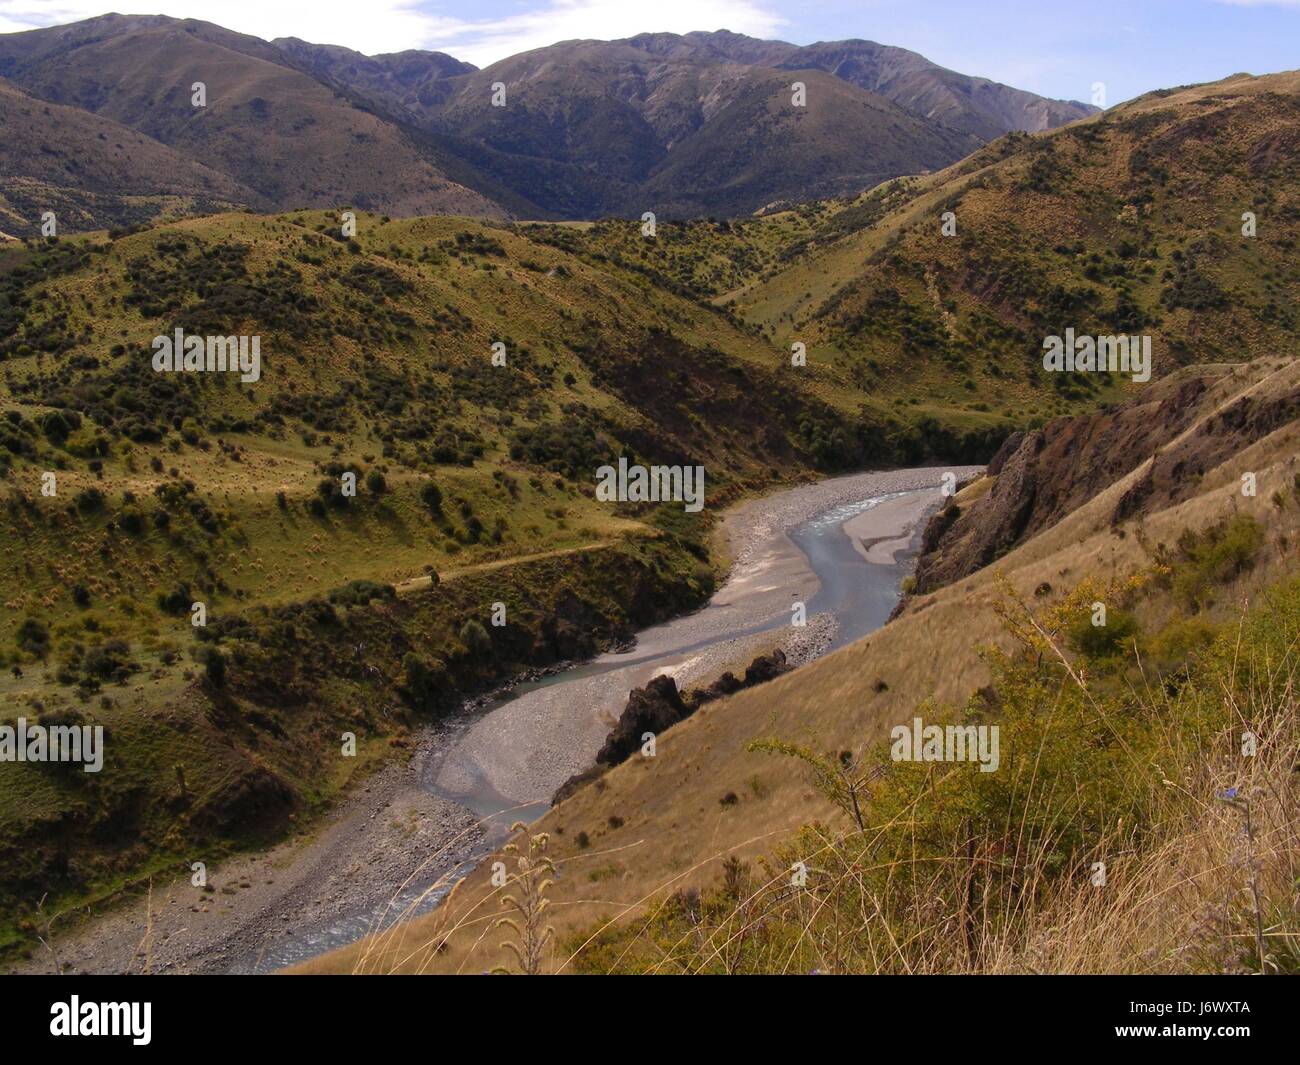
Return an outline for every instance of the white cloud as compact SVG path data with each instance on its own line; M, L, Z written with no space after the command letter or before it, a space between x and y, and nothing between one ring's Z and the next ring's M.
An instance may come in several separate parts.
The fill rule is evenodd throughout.
M425 15L414 0L367 0L361 5L352 0L315 0L309 3L274 0L176 0L177 10L165 10L159 13L211 22L231 30L269 40L281 36L295 36L318 43L339 44L369 53L419 47L422 39L443 20ZM116 8L136 13L137 4L109 5L103 0L0 0L0 29L9 31L62 24L101 15Z
M463 21L440 32L430 45L481 67L516 53L570 39L618 39L648 32L676 32L725 29L766 39L777 35L787 21L752 0L657 0L647 8L624 0L550 0L527 12L495 20Z
M308 3L279 0L183 0L183 16L208 21L235 31L267 39L290 35L317 43L342 45L369 54L416 48L440 50L481 66L525 50L572 38L616 39L644 32L683 32L724 28L760 37L772 37L786 21L763 6L766 0L659 0L645 8L628 0L538 0L519 13L499 18L477 20L440 14L435 3L412 0L314 0ZM105 0L0 0L0 32L10 32L76 21L105 13Z

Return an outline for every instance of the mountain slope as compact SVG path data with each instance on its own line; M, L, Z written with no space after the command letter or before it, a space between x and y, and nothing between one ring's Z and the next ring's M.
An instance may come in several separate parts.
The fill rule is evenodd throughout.
M200 159L246 185L272 210L349 205L403 215L426 213L582 218L611 214L746 214L773 201L850 194L887 177L941 168L1006 130L1060 124L1089 111L942 70L915 54L855 40L805 48L731 34L645 35L623 41L569 41L510 57L482 72L443 54L414 51L368 57L344 48L285 38L271 43L195 20L109 15L71 25L0 36L0 73L39 98L92 111ZM805 108L791 105L791 84L798 79L813 86ZM190 107L190 86L197 80L208 84L208 107ZM492 105L496 84L505 85L506 106Z
M278 38L270 43L277 52L296 67L326 84L346 86L363 92L373 98L394 100L412 111L438 98L446 78L474 72L477 68L443 53L414 50L374 56L368 56L340 46L314 44L295 38Z
M1156 376L1195 361L1259 357L1289 346L1300 321L1300 276L1294 252L1300 233L1297 167L1300 163L1300 75L1282 74L1155 94L1063 129L1032 136L1011 134L939 174L887 183L852 202L836 204L810 220L812 233L785 246L778 263L717 298L781 343L804 342L812 362L834 366L918 409L967 403L1005 409L1020 423L1065 413L1078 398L1107 399L1139 387L1114 375L1044 372L1043 340L1072 328L1080 335L1150 335ZM1242 234L1247 211L1256 219L1255 236ZM943 235L944 213L951 211L954 235Z
M389 92L387 100L412 112L421 123L453 139L457 151L547 208L571 217L606 213L635 214L652 198L668 212L741 214L780 198L805 199L875 182L885 176L934 168L966 153L979 141L1018 128L1037 129L1082 117L1090 108L1041 99L943 70L913 54L860 42L841 42L839 63L830 62L833 46L798 47L779 42L760 41L723 32L644 35L622 41L569 41L524 53L465 77L438 81L422 99ZM820 115L803 129L789 103L793 73L775 74L776 66L819 81L805 114ZM907 70L869 84L863 73L866 54ZM492 85L506 85L507 107L491 107ZM812 69L835 74L834 80L816 79ZM838 139L817 135L834 127ZM855 67L842 56L859 57Z
M669 215L699 216L714 211L728 215L748 213L757 207L790 197L796 188L803 199L840 195L873 185L898 173L941 168L948 159L965 154L979 142L945 127L928 124L886 100L813 70L784 75L774 72L753 72L725 103L653 170L642 191L643 201ZM791 87L795 80L805 86L807 107L790 106Z
M801 48L784 58L780 65L787 69L816 68L882 96L910 111L988 141L1011 131L1038 132L1066 124L1097 112L1097 108L1074 101L1053 100L981 78L970 77L938 66L912 51L859 40L819 43Z
M228 177L129 128L77 108L48 103L30 96L0 77L0 126L6 134L0 144L0 229L12 235L27 237L40 235L42 214L53 210L64 233L108 224L119 226L148 222L161 214L204 213L263 205L257 193Z
M609 46L583 44L528 53L469 76L442 108L433 123L465 153L489 153L473 161L558 214L588 216L611 213L638 216L648 209L666 217L707 213L744 214L778 198L847 192L896 174L941 166L975 148L977 140L922 121L884 100L814 71L797 75L731 65L697 66L676 61L657 66L638 64L633 49L611 53ZM806 107L792 104L792 84L800 79L808 86ZM507 107L492 107L492 84L505 84Z
M251 187L273 209L306 206L385 210L398 214L447 213L499 216L502 212L482 196L448 180L417 143L390 122L359 109L316 80L285 65L282 55L269 44L204 23L157 18L108 16L69 28L44 29L0 36L0 73L42 99L80 108L128 126ZM207 106L193 107L190 87L197 81L207 86Z

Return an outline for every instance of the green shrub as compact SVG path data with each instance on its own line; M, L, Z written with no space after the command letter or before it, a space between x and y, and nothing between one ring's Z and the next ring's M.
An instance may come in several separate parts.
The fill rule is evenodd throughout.
M1173 586L1176 593L1187 607L1200 608L1209 604L1214 584L1226 583L1252 566L1254 557L1264 542L1264 530L1256 520L1248 515L1239 514L1213 525L1200 534L1188 529L1181 535L1177 545L1180 558L1173 566Z
M459 635L461 641L473 654L482 655L490 652L492 647L491 638L482 623L475 619L468 619L461 627Z
M1095 661L1099 661L1130 653L1133 647L1134 637L1138 635L1139 627L1133 615L1117 607L1109 607L1106 612L1106 623L1102 625L1093 625L1091 613L1083 615L1067 632L1067 642L1071 649Z
M187 583L182 582L173 587L170 591L159 594L157 598L158 607L165 613L176 617L189 611L193 604L193 600L190 588Z
M17 643L20 649L39 656L43 656L48 652L50 643L50 634L48 624L39 618L28 617L19 625L16 635Z
M438 486L432 481L428 481L420 489L420 499L431 514L437 516L442 512L442 493Z
M329 602L339 605L352 606L365 605L374 600L391 600L396 598L396 591L392 585L363 579L357 579L328 593Z

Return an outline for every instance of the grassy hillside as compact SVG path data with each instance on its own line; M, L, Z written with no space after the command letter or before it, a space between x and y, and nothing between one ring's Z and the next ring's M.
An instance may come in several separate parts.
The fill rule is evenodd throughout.
M1006 136L938 174L892 180L852 199L780 206L761 217L728 220L659 218L655 241L644 239L638 223L608 220L589 226L529 226L520 232L600 261L629 266L666 285L709 299L788 356L794 343L806 345L806 385L841 410L863 403L873 417L982 429L1042 425L1052 417L1120 401L1144 387L1121 375L1044 372L1043 339L1072 327L1078 335L1150 335L1157 378L1197 361L1241 361L1288 349L1300 324L1300 273L1295 254L1300 226L1295 176L1300 135L1300 75L1282 74L1155 94L1056 131ZM1244 212L1255 216L1255 236L1242 235ZM944 213L954 215L955 235L941 235Z
M784 269L741 281L723 300L740 317L760 326L781 346L801 340L817 365L831 365L862 388L919 411L970 408L1003 412L1023 424L1067 412L1074 401L1112 401L1134 386L1100 376L1043 373L1042 340L1072 327L1081 335L1146 334L1153 336L1155 374L1166 374L1187 363L1260 357L1287 348L1300 321L1300 273L1295 252L1300 229L1296 171L1300 129L1300 75L1282 74L1154 94L1053 132L1006 136L938 175L894 181L825 213L808 236L783 250ZM1256 236L1242 236L1244 211L1256 215ZM942 236L943 213L955 215L956 235Z
M842 466L993 447L995 440L947 435L902 422L873 422L849 404L838 409L803 385L768 344L712 306L658 285L644 271L584 258L511 229L451 218L396 220L361 214L355 239L343 237L336 214L301 212L274 217L235 213L70 240L9 244L0 260L0 542L0 667L6 715L103 723L112 734L110 772L87 779L6 773L0 812L0 863L10 916L29 912L40 884L71 903L154 867L188 841L233 847L325 805L357 768L338 760L338 735L357 720L376 756L409 728L525 668L589 654L708 596L714 577L706 544L712 510L745 492ZM594 500L595 470L624 456L631 462L704 465L709 508L697 518L675 505L611 505ZM178 328L195 335L259 335L261 375L154 372L151 341ZM493 602L507 603L509 625L484 633ZM190 624L195 602L207 611L207 627Z

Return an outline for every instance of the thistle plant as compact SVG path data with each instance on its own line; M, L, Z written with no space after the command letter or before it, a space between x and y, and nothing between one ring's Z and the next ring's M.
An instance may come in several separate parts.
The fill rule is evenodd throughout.
M545 924L543 915L549 904L546 894L556 870L553 861L546 853L550 837L544 832L528 837L527 852L522 852L517 844L511 843L504 848L505 853L515 856L516 871L505 887L515 889L503 895L500 905L514 911L514 916L499 917L494 927L505 927L513 933L513 938L502 942L501 946L513 953L520 972L525 975L539 975L542 970L542 959L546 948L554 935L554 928ZM512 825L512 832L523 831L526 827L521 821ZM500 966L495 972L508 973L509 969Z

